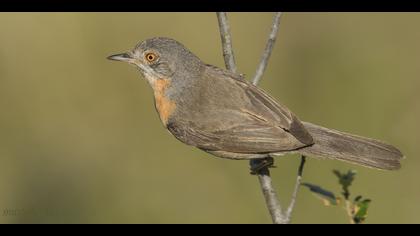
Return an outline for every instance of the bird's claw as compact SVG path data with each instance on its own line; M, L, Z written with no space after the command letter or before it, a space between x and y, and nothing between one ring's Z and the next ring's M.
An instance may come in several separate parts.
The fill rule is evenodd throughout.
M276 168L276 166L274 166L274 159L271 157L266 157L268 158L251 160L251 165L250 170L251 170L250 174L252 175L256 175L260 173L261 171L262 170L266 168Z

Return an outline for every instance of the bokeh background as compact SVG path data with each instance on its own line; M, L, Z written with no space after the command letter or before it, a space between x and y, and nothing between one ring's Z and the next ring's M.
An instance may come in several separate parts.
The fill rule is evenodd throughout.
M172 37L186 45L205 62L223 67L220 38L215 13L0 13L0 223L271 223L256 177L249 175L248 162L219 159L180 143L163 128L154 109L151 90L135 69L125 64L105 60L108 55L130 49L139 41L156 36ZM420 110L420 13L285 13L282 17L278 40L261 86L297 114L301 119L329 127L390 142L400 148L407 157L400 171L388 172L363 168L335 161L309 159L304 175L304 181L318 184L336 192L341 191L332 169L359 171L351 191L373 199L367 223L420 223L420 162L419 158ZM229 16L239 72L252 78L266 41L273 15L269 13L233 13ZM325 207L306 189L302 189L297 202L293 223L348 223L345 212L341 208ZM277 159L272 175L283 205L287 204L293 187L299 160L295 155Z

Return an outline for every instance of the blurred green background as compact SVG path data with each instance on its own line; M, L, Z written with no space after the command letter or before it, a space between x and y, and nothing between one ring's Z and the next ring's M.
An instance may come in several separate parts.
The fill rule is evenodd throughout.
M130 49L138 42L153 36L172 37L183 43L205 62L223 67L220 38L215 13L0 13L0 223L271 223L256 177L249 175L248 162L219 159L180 143L163 128L154 109L151 90L135 69L125 64L105 60L107 56ZM392 172L378 171L335 161L309 159L304 175L305 181L319 184L336 192L341 191L331 169L356 169L358 173L352 191L373 199L367 223L420 223L419 147L420 119L420 13L285 13L282 18L278 40L261 86L297 114L301 119L336 129L383 140L398 146L407 156L400 171ZM229 16L239 71L252 78L266 41L273 14L267 13L233 13ZM293 223L347 223L347 217L342 209L323 206L307 189L302 189L297 202ZM272 171L274 182L284 206L288 202L294 183L299 160L295 155L276 160L277 168Z

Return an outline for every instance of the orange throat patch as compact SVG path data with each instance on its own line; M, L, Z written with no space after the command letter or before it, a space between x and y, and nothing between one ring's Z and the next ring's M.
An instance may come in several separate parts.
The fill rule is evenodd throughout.
M155 99L155 106L158 113L163 124L166 126L169 119L176 107L176 106L175 102L171 101L165 94L166 89L170 86L170 80L168 79L158 79L154 82L153 87Z

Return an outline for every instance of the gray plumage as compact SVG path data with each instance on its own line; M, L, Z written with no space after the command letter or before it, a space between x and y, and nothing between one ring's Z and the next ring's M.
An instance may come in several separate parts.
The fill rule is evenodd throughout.
M306 155L341 160L369 167L391 170L400 168L400 160L403 156L401 152L393 146L379 141L329 129L309 123L300 121L288 108L278 102L260 88L253 85L241 76L220 68L203 63L200 59L175 40L166 38L152 38L141 43L129 54L133 60L129 62L138 66L155 91L157 81L165 79L168 85L164 92L165 101L169 101L174 104L164 125L176 138L186 144L194 146L219 157L234 159L249 159L293 153L300 153ZM151 51L158 55L159 59L152 63L144 63L144 55ZM163 100L156 95L163 93L154 91L156 100ZM162 113L162 108L157 111ZM115 55L112 59L117 60Z

